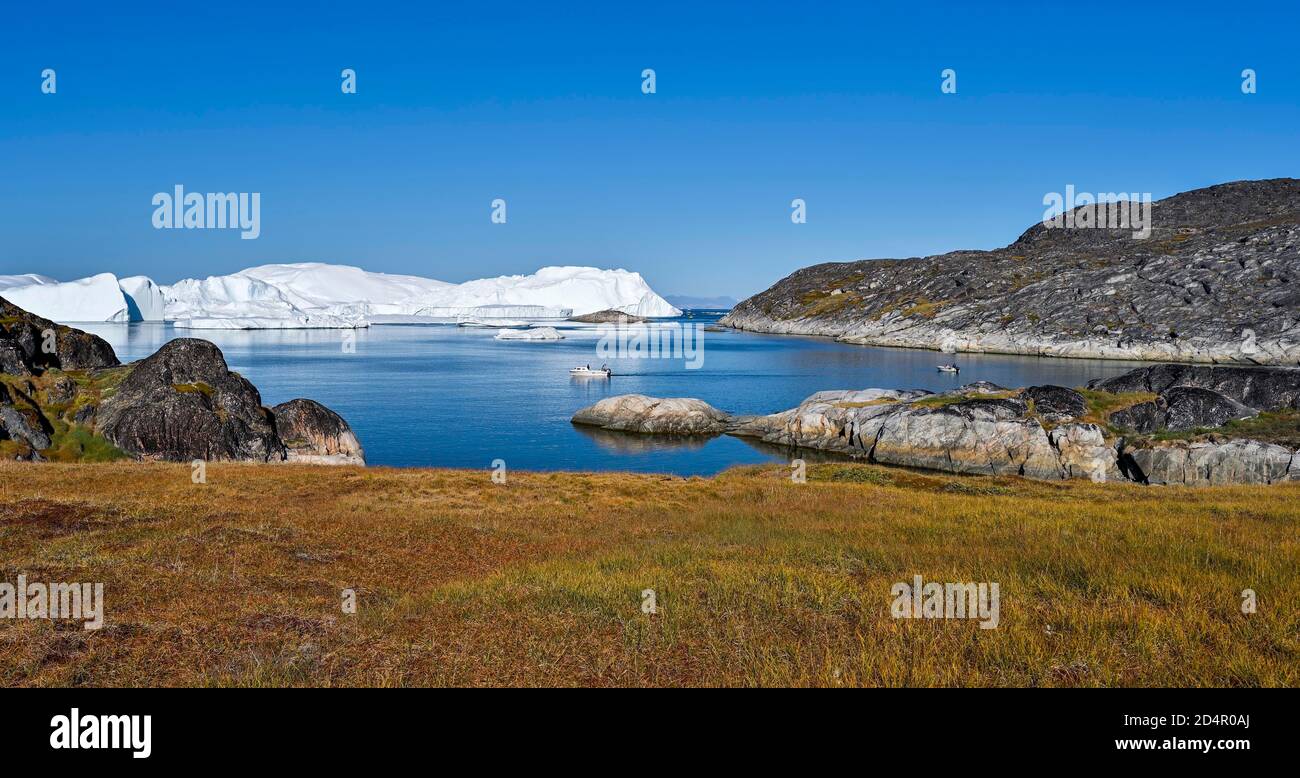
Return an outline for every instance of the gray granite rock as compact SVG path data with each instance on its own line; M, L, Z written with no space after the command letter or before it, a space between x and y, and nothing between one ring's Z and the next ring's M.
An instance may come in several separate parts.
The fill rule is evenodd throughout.
M852 343L962 351L1180 362L1293 365L1300 359L1300 179L1233 182L1176 195L1154 203L1151 236L1138 240L1131 229L1051 229L1036 223L1011 245L991 251L959 251L931 257L830 263L803 268L736 306L720 323L742 330L828 336Z

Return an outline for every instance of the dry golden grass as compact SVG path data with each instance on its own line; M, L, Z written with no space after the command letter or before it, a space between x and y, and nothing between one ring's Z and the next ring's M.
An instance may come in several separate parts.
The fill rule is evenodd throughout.
M209 464L207 485L193 485L188 466L117 463L82 465L0 463L0 581L104 582L108 625L94 633L70 622L0 621L0 685L1296 685L1300 675L1300 484L1203 490L932 476L862 465L811 465L808 484L791 484L786 467L741 468L710 479L639 475L512 473L508 485L492 485L487 472ZM930 581L992 581L1001 584L1001 624L983 631L973 621L892 619L890 586L916 574ZM643 589L657 591L658 615L640 613ZM359 613L341 612L344 588L358 591ZM1258 592L1258 613L1241 613L1241 591Z

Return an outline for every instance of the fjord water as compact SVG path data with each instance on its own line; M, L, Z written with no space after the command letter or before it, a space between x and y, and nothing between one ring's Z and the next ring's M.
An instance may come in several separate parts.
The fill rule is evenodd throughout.
M696 397L732 413L768 413L791 408L816 390L878 387L946 390L980 379L1011 387L1048 383L1072 386L1125 372L1140 363L971 354L947 355L929 351L851 346L821 338L728 332L703 332L702 366L688 370L689 359L610 359L612 379L570 378L568 368L604 362L595 349L602 332L594 325L559 325L566 339L553 342L496 341L495 330L442 325L376 326L362 330L181 330L165 324L76 325L107 339L124 362L142 359L176 337L200 337L219 345L232 369L255 383L268 407L300 396L320 401L347 419L362 442L370 465L421 466L487 469L499 458L512 470L622 470L707 475L737 464L786 460L789 452L726 436L682 442L575 427L568 422L575 410L612 395L634 393L663 397ZM675 320L685 326L713 324L719 313L687 312L693 315ZM936 371L936 364L955 361L962 367L959 376Z

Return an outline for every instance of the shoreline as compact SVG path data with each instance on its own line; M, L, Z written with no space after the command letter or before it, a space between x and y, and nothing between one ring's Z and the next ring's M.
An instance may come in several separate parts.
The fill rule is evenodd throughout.
M979 347L971 337L953 333L950 337L963 339L962 345L950 349L933 339L921 342L911 339L892 339L885 336L857 335L819 331L814 326L800 329L797 322L778 322L773 319L770 325L744 325L724 321L727 316L713 325L738 332L758 334L824 338L837 343L868 347L908 349L946 354L979 354L1142 363L1173 363L1195 365L1216 365L1250 367L1300 367L1300 343L1284 352L1289 355L1294 351L1295 356L1289 360L1257 360L1244 355L1235 355L1225 346L1222 351L1195 355L1179 350L1164 350L1144 355L1134 353L1132 349L1094 349L1087 340L1056 344L1026 345L1020 348L1000 346Z

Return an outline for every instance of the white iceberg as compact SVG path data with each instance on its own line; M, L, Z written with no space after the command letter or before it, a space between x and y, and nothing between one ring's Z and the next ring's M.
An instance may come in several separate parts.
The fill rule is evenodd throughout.
M178 328L195 329L281 329L352 328L369 326L364 316L345 307L313 307L302 298L297 299L310 307L307 311L291 302L292 293L251 276L236 274L227 276L215 276L202 280L188 279L162 289L166 299L166 315Z
M565 339L554 327L540 327L526 330L501 329L493 339L500 340L545 341L555 341Z
M103 273L91 277L69 282L58 282L42 276L34 276L40 280L24 285L16 285L0 290L0 294L12 303L38 316L58 322L131 322L128 303L116 277L110 273ZM24 278L5 275L5 279Z
M131 321L153 322L165 320L165 298L161 287L148 277L142 275L119 279L119 286L124 293Z
M413 323L472 319L563 320L572 316L612 309L647 318L678 316L682 313L653 291L638 273L585 267L546 267L530 275L503 276L454 284L421 277L369 272L355 267L317 263L263 265L229 275L186 280L164 287L141 275L120 280L108 273L64 284L39 274L0 276L0 292L19 306L56 321L174 321L178 327L201 329L338 328L366 327L373 323Z

